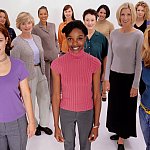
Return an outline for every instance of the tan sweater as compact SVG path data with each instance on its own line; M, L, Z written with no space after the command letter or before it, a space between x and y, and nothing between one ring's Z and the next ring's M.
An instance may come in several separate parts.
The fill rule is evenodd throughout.
M114 25L110 22L108 20L100 21L98 20L96 25L95 28L98 32L100 32L104 35L105 35L108 40L109 40L111 31L114 30Z

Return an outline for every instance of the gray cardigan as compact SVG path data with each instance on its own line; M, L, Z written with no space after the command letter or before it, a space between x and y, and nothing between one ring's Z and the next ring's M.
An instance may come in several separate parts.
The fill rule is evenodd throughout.
M16 57L14 58L18 58L24 61L29 72L29 75L28 80L32 80L35 76L34 65L34 55L33 51L27 41L22 38L19 36L15 38L12 42L13 46L14 46L12 50L11 51L11 56ZM43 50L40 37L39 37L36 35L32 35L33 37L33 39L35 43L39 49L40 53L40 60L41 66L40 64L42 74L45 74L45 66Z

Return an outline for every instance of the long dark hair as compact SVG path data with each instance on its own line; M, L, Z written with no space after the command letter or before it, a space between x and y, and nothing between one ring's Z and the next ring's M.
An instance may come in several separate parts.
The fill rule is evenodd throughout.
M66 18L64 14L64 11L68 10L70 7L72 11L72 20L75 20L74 16L74 12L72 6L70 5L65 5L63 9L62 16L63 22L65 22Z
M0 14L1 12L5 14L6 22L5 23L5 27L8 28L10 27L10 23L7 12L5 10L1 9L0 10Z
M0 32L4 35L5 39L8 37L8 40L5 48L5 52L8 56L10 53L10 51L12 47L11 46L11 40L7 29L4 25L0 24Z

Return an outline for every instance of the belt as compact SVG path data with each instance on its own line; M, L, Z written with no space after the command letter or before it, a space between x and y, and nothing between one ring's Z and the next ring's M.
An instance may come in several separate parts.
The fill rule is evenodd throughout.
M39 62L38 64L34 64L34 66L40 66L41 64Z
M150 109L146 108L141 102L140 105L145 112L145 113L150 114Z

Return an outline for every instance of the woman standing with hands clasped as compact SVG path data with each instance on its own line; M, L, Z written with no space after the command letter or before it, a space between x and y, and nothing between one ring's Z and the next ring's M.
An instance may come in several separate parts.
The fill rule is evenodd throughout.
M47 134L50 135L52 134L52 130L47 126L49 126L50 114L50 108L49 110L50 104L50 98L47 80L45 74L45 66L43 50L41 40L37 35L31 34L32 29L34 24L34 20L30 13L26 12L21 12L17 17L16 22L16 26L21 32L21 34L14 39L12 43L13 43L13 48L11 52L11 56L23 60L29 72L29 76L28 79L30 88L34 112L35 112L35 103L36 99L39 108L39 124L35 133L36 136L41 135L41 131L43 131Z
M118 9L116 14L118 22L118 24L122 27L111 32L110 41L108 53L108 57L106 66L106 70L104 86L105 90L109 91L108 98L108 102L107 121L106 126L110 132L116 133L116 135L111 136L111 140L118 140L117 142L118 146L118 150L124 150L124 140L131 136L136 138L136 116L137 102L137 98L139 83L141 72L141 52L143 41L143 33L133 27L136 18L135 11L133 4L129 3L123 3Z
M104 80L104 76L106 67L106 63L108 48L108 41L106 37L102 34L99 32L95 30L95 28L97 17L97 12L93 9L88 9L84 11L83 16L84 23L88 30L88 34L86 40L84 50L85 48L85 52L86 52L93 56L98 58L100 61L102 65L100 78L101 82L101 84ZM103 93L102 96L102 100L105 101L106 101L106 94ZM101 94L102 92L102 85L101 87Z
M9 34L7 30L4 26L0 24L0 89L1 93L0 100L0 149L4 150L8 150L7 149L9 146L10 150L26 150L27 138L27 134L29 138L30 137L34 135L35 131L35 123L34 116L32 108L32 104L31 99L30 92L27 79L28 75L28 72L26 68L24 63L21 60L10 57L7 55L10 49L11 41L9 37ZM27 124L26 114L27 113L28 122Z
M54 119L55 137L58 142L64 142L65 150L71 150L75 149L75 140L76 132L75 134L76 124L78 125L79 141L81 150L91 150L91 142L95 141L98 135L99 121L100 110L101 106L100 93L100 61L96 58L84 52L84 46L88 32L84 24L81 21L77 20L69 23L64 27L62 31L66 36L69 48L69 52L61 57L53 61L51 65L53 80L53 91L52 104ZM61 129L59 126L59 116L60 117ZM62 99L60 96L60 91L62 91Z

